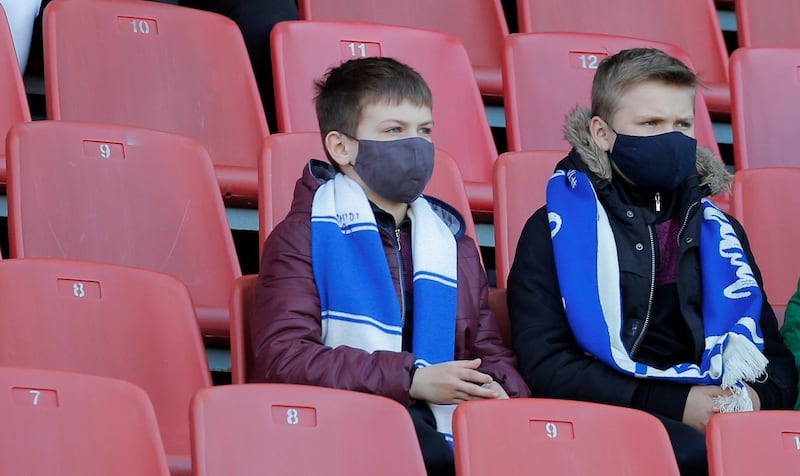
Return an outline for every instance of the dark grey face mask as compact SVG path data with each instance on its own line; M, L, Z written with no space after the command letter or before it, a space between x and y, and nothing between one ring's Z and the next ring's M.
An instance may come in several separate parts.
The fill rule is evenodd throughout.
M434 163L434 147L432 143L420 137L411 137L402 139L387 141L359 140L359 150L353 167L365 184L375 193L388 200L398 203L409 203L413 201L421 194L432 175Z

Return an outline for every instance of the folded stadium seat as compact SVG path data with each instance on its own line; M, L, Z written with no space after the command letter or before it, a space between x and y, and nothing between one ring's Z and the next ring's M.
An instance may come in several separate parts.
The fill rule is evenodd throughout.
M266 139L259 165L260 192L259 201L260 245L263 250L263 244L269 234L290 210L295 185L311 157L327 162L318 132L275 133ZM246 326L246 316L251 311L254 282L244 277L237 282L231 300L231 339L232 383L245 383L247 376L247 364L252 358ZM476 229L469 209L469 205L458 166L452 158L441 149L436 149L434 173L424 192L453 206L462 214L466 223L466 234L477 242Z
M590 108L592 83L598 63L607 56L632 47L650 47L659 49L679 59L693 69L692 61L682 49L674 45L647 40L599 34L556 33L528 33L511 35L506 40L504 50L504 82L506 102L505 108L509 150L546 150L567 149L571 147L564 137L563 131L565 119L576 106ZM695 132L699 145L710 149L721 160L718 144L714 134L713 125L700 87L696 96L695 115ZM714 197L716 203L726 211L729 207L730 194L724 193ZM547 76L540 73L544 70L548 71Z
M423 76L429 85L434 98L433 116L435 123L432 136L436 146L444 150L456 160L463 175L472 212L480 218L490 219L492 209L491 170L497 152L477 85L472 75L468 56L462 44L454 37L443 33L397 26L350 22L306 21L280 22L272 31L272 54L278 124L279 130L283 132L314 131L319 129L313 104L314 90L313 81L322 77L329 68L354 57L371 56L393 57L411 66Z
M537 209L546 203L546 186L555 169L556 164L567 155L567 151L548 151L531 151L509 152L500 155L494 166L494 197L495 201L494 220L495 242L495 260L498 288L505 289L520 235L525 224Z
M31 121L31 117L22 76L17 58L13 41L4 10L0 4L0 188L5 187L6 179L6 152L5 141L8 130L16 123Z
M800 22L800 3L795 0L736 0L735 5L737 24L738 47L800 47L800 32L797 27Z
M213 13L156 2L127 0L97 0L89 1L54 0L46 7L43 21L47 109L49 118L114 123L175 132L197 139L207 148L214 164L220 190L228 204L255 207L257 192L256 161L263 138L269 134L264 112L248 55L239 29L233 21Z
M732 196L732 212L745 228L750 245L763 279L765 292L774 309L780 326L783 321L783 316L787 303L796 290L796 286L800 269L800 254L793 252L800 241L800 223L787 215L786 211L800 209L800 166L791 168L785 167L750 168L737 171L735 175Z
M195 476L241 476L270 474L296 476L316 474L358 476L386 475L421 476L426 474L414 427L406 409L397 402L384 397L353 391L311 386L275 384L222 385L198 392L191 406L192 452Z
M707 87L704 91L706 102L711 113L730 114L730 95L728 79L728 55L721 29L714 0L677 0L649 2L645 9L639 0L563 0L555 3L550 0L517 0L520 32L575 32L609 34L648 39L677 45L690 54L701 81Z
M36 121L16 125L8 135L8 195L10 255L17 258L34 257L72 258L133 266L171 274L184 282L191 292L203 334L226 338L229 333L228 301L233 282L241 273L230 230L209 157L202 144L190 138L170 133L124 126L63 121Z
M797 124L800 119L800 110L797 106L800 102L800 48L740 48L731 55L732 125L734 144L734 159L736 170L757 167L784 166L800 167L800 156L793 152L795 148L793 138L797 133Z
M474 75L483 96L487 98L498 98L502 96L501 54L503 39L509 32L501 0L405 0L401 1L389 0L299 0L300 18L306 20L321 20L354 21L390 24L439 31L453 35L463 43L470 57Z
M4 367L0 369L0 412L4 430L0 435L0 474L35 475L56 474L64 476L107 475L130 476L170 476L152 404L146 394L138 387L125 381L76 373Z
M714 414L709 421L706 431L710 476L747 476L759 474L768 475L789 475L797 472L800 449L800 413L789 410L766 410L753 412L721 413Z
M0 367L9 366L78 372L126 380L142 388L152 401L172 475L189 475L191 469L188 409L192 397L198 390L211 386L211 379L189 292L181 282L171 276L147 270L101 263L51 259L14 259L0 261L0 355ZM65 395L59 402L68 403L72 397ZM118 474L100 471L81 474ZM134 410L125 406L125 412Z
M629 475L678 476L679 472L668 435L662 423L650 414L629 408L578 401L536 398L524 399L470 401L459 404L455 412L453 424L455 447L456 473L461 476L519 475L534 474L568 476L625 474Z

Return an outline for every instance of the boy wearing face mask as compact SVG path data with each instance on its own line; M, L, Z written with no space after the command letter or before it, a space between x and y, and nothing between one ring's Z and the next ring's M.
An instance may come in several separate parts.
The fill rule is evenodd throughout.
M537 396L591 401L641 409L659 417L669 433L682 475L707 474L704 432L710 417L718 412L790 408L796 396L796 373L792 357L781 340L775 317L763 291L761 277L741 226L706 198L727 189L731 177L709 151L698 147L694 138L694 111L697 77L684 64L656 49L631 49L608 57L600 64L593 83L591 112L578 108L569 116L565 130L573 149L557 167L547 186L547 204L532 215L522 233L508 282L508 301L515 348L523 375Z
M474 242L464 234L464 222L456 210L442 201L421 194L433 171L434 149L430 135L433 126L430 91L421 76L409 67L389 58L365 58L348 61L329 71L317 85L316 107L323 143L330 163L311 159L297 183L290 213L265 242L256 295L256 310L248 323L256 361L250 379L257 382L279 382L325 386L358 391L389 397L407 406L415 426L429 474L454 474L450 424L455 404L469 400L529 396L528 388L516 369L514 354L502 344L496 321L487 303L488 283Z

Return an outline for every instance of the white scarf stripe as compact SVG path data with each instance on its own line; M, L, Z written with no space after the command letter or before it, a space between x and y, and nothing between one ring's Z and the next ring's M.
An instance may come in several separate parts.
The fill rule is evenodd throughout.
M315 281L319 290L322 316L322 342L329 347L348 346L372 352L382 350L398 352L402 350L402 327L400 309L374 214L362 188L344 174L338 174L320 186L315 193L312 205L312 259ZM417 365L427 365L448 361L454 358L457 297L457 252L455 238L447 225L433 210L425 198L419 197L410 206L408 215L412 222L411 247L414 268L413 351L418 359ZM430 405L440 433L452 441L452 415L456 405ZM364 276L372 277L366 283Z

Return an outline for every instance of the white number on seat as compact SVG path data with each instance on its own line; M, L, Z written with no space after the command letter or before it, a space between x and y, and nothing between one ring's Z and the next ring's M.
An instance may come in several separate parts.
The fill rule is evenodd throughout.
M597 69L599 61L598 57L595 55L580 55L581 64L582 68L587 69Z
M286 422L291 425L297 425L299 422L298 410L292 408L287 410L287 415Z
M366 45L363 43L349 43L348 46L350 50L352 56L357 56L356 51L357 49L360 54L361 57L366 57Z
M546 433L548 438L553 439L558 437L558 429L557 425L551 422L548 422L545 426Z
M73 283L73 296L81 298L85 297L86 292L85 294L84 284L80 282L76 282L78 283Z
M34 395L33 396L33 404L34 406L38 405L39 399L41 392L42 391L36 390L29 390L30 394Z
M146 20L142 20L132 19L131 22L133 29L133 33L139 33L147 35L150 33L150 27Z

